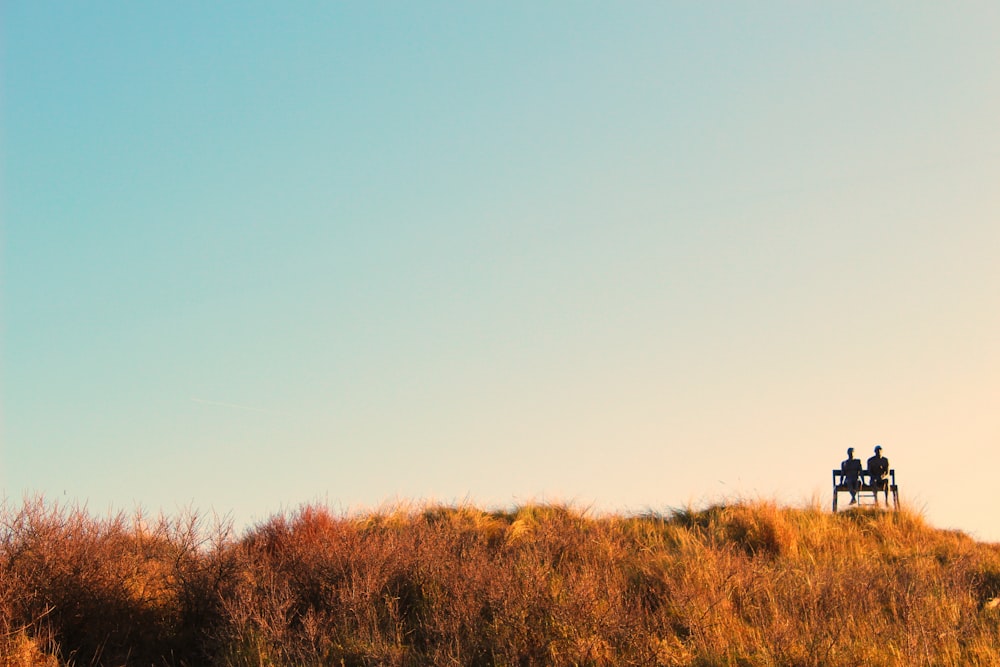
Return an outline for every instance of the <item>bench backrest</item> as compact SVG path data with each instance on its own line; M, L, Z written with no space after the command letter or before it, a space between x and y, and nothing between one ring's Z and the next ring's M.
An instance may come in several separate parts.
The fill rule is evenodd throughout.
M844 473L839 469L832 469L832 476L834 487L841 486L843 483ZM891 486L896 486L895 474L895 470L891 468L889 471L889 476ZM869 472L866 470L862 470L859 479L863 480L865 477L869 477Z

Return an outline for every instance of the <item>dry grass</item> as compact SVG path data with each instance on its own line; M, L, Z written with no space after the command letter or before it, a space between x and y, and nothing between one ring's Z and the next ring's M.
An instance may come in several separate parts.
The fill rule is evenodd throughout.
M277 516L235 538L225 525L204 526L194 514L175 520L117 516L102 519L35 499L0 512L0 665L555 665L828 666L1000 665L1000 547L928 527L916 513L854 509L834 516L817 508L784 508L768 502L738 503L639 516L594 516L560 505L533 505L496 513L467 506L399 507L340 517L317 505Z

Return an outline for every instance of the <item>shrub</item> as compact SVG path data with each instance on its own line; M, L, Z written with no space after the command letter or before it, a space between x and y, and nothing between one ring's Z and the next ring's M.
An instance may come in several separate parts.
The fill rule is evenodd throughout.
M632 516L594 516L565 505L529 505L508 511L486 511L468 506L398 507L339 517L320 505L278 515L237 537L224 522L207 528L195 514L147 522L143 516L94 518L81 509L32 500L0 511L0 665L427 665L768 665L807 666L1000 665L1000 546L977 543L959 532L933 530L913 513L863 510L831 514L812 508L783 508L769 502L733 503Z

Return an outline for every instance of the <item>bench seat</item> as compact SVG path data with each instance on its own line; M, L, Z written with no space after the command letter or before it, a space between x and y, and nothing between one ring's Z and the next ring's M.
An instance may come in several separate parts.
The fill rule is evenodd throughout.
M861 484L857 492L857 498L860 505L863 497L872 498L873 504L878 505L878 493L885 493L887 507L889 503L889 497L891 493L893 509L898 509L899 504L898 497L898 487L896 483L894 469L890 469L888 479L884 480L882 484L873 486L868 472L863 470L860 476ZM844 476L840 469L834 469L832 473L833 487L833 500L832 505L833 511L837 511L839 493L850 493L851 489L844 481Z

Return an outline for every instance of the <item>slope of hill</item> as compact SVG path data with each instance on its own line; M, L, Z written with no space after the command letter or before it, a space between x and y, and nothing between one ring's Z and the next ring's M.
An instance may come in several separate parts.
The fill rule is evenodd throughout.
M591 516L561 505L530 505L511 511L485 511L471 507L426 506L339 516L315 505L275 517L240 536L191 516L147 522L143 517L94 518L83 511L34 500L2 510L0 534L0 665L558 665L829 666L1000 665L1000 545L978 543L961 533L935 530L910 511L855 510L834 515L816 508L784 508L768 502L738 503L639 516Z

